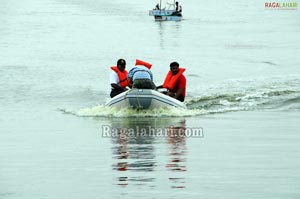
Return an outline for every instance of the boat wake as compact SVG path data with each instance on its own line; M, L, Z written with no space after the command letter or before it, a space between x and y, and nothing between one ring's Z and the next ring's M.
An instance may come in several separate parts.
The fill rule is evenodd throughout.
M187 104L188 109L194 109L207 110L209 114L216 113L220 113L224 112L248 110L263 109L276 109L280 107L290 106L293 104L295 105L299 103L300 99L300 91L282 90L284 91L258 91L251 93L239 93L223 94L219 94L204 96L197 98L193 98L188 101Z
M267 109L272 110L295 110L300 108L299 102L300 100L300 89L299 85L300 81L298 78L284 79L276 79L275 77L273 81L264 79L260 80L259 79L247 80L233 80L221 86L207 89L206 94L198 97L194 97L186 101L188 109L194 109L207 110L210 114L234 111L242 111Z
M238 80L228 82L228 85L215 86L212 88L208 88L204 91L205 95L201 95L198 97L187 97L186 102L188 109L170 108L164 108L148 110L137 110L126 108L119 109L102 105L98 105L77 110L71 110L61 109L64 113L71 114L81 117L162 117L185 117L201 115L205 115L238 111L265 110L272 110L289 111L300 110L300 90L299 86L300 80L296 78L297 79L291 79L287 81L279 81L275 79L274 82L267 81L247 80L247 82Z
M114 107L110 107L102 105L98 105L93 107L87 108L83 108L79 110L73 110L59 109L65 113L70 114L71 114L82 117L133 117L137 118L142 117L175 117L188 116L192 116L200 114L201 110L193 109L189 110L185 109L173 108L160 108L147 110L147 109L138 110L129 108L121 108L119 109Z

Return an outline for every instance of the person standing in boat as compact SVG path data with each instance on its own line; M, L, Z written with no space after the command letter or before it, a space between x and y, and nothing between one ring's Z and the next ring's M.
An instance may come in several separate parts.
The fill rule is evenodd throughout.
M159 10L160 8L159 3L157 3L154 9L155 10Z
M156 89L156 87L154 83L153 82L153 75L150 69L152 65L152 64L140 60L136 60L136 66L131 69L128 73L128 80L131 85L132 83L132 88L145 89Z
M177 62L173 62L171 63L170 64L170 70L166 76L163 85L156 87L159 88L166 88L167 90L168 91L164 93L178 100L183 102L185 98L186 92L186 79L184 75L183 74L185 70L185 68L179 68L179 63Z
M181 13L182 11L182 6L178 4L180 3L177 1L175 2L176 10L175 8L176 12L177 12Z
M125 68L126 68L126 61L123 59L119 59L117 62L117 66L111 66L112 72L110 76L111 91L110 96L112 98L117 95L127 90L127 88L125 87L129 86L129 83L127 77L128 73Z
M181 11L182 13L182 9L181 4L180 6L177 0L175 3L175 10L172 14L172 16L182 16Z

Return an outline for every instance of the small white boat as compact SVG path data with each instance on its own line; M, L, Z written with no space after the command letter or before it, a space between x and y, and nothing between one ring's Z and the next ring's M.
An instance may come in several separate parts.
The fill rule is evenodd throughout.
M132 89L127 91L126 91L110 99L106 104L106 106L109 106L119 108L123 108L125 107L137 109L146 109L163 108L174 107L179 108L186 109L186 104L169 96L161 93L155 90L149 89Z
M149 11L149 16L154 16L155 21L179 21L182 19L182 15L181 12L177 12L175 8L175 0L172 1L174 2L170 3L166 3L167 6L163 8L161 7L162 3L161 0L159 5L158 3L158 7L154 9Z

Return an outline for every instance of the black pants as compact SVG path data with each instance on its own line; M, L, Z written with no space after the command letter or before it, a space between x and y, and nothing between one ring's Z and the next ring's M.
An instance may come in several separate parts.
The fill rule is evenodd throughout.
M181 95L182 96L180 96L176 99L182 102L184 102L185 97Z
M117 95L125 91L126 90L120 89L112 89L110 95L111 99L112 98Z

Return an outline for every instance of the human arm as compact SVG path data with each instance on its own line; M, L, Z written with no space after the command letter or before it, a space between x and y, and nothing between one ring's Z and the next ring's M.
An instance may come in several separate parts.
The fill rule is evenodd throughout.
M165 94L169 95L169 96L174 98L177 99L183 94L183 88L179 88L176 93L174 92L169 91Z
M119 85L120 81L117 73L116 72L112 72L110 76L110 84L112 88L112 89L121 90L127 90L123 88Z
M183 94L183 88L179 88L177 92L175 93L174 98L177 99Z
M129 83L129 87L131 88L133 83L133 76L136 69L136 67L133 68L129 70L131 71L128 72L127 79Z
M132 86L133 82L132 78L128 77L127 79L128 79L130 89Z

